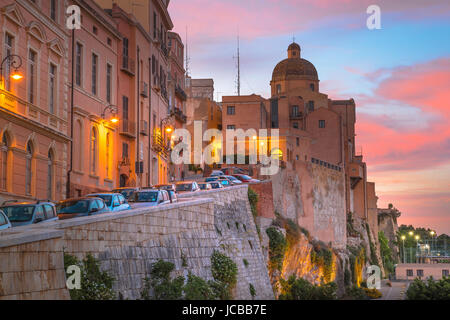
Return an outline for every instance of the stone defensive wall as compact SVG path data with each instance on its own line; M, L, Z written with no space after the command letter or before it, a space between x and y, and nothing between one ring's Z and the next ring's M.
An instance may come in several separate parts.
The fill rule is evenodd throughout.
M238 279L234 294L235 299L252 299L248 286L252 284L256 290L255 299L270 299L274 298L258 235L247 197L248 186L237 186L219 190L213 190L181 195L178 203L156 207L138 209L117 213L111 213L15 228L0 232L0 299L70 299L66 284L63 254L68 253L83 259L90 252L100 261L102 270L108 271L115 279L113 289L125 299L140 299L144 278L149 276L151 264L161 259L175 263L176 269L173 276L193 274L212 281L210 258L214 250L219 250L234 260L238 267ZM244 263L244 259L249 263L247 267Z

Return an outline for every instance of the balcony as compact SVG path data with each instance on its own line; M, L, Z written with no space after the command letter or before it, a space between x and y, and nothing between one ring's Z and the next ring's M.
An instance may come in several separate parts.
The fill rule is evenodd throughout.
M353 190L354 189L358 183L360 181L364 178L364 174L363 167L358 163L353 162L349 164L348 169L348 174L350 178L351 182L351 186Z
M172 112L176 119L181 122L184 123L188 122L187 121L187 116L183 114L182 110L174 107Z
M140 123L140 133L145 136L148 136L148 122L145 120L141 120Z
M144 81L141 81L141 91L140 93L142 97L147 98L148 98L149 94L149 88L148 84Z
M303 113L301 112L291 112L290 115L290 120L299 120L303 119Z
M187 96L184 90L177 84L175 87L175 92L176 96L178 96L182 101L186 101L187 100Z
M157 27L155 30L154 28L153 35L153 39L156 43L160 43L162 39L162 36L160 31Z
M161 89L160 83L159 76L157 76L157 75L153 77L153 88L157 91L159 92Z
M168 53L169 53L167 48L165 44L163 43L161 43L161 51L166 58L168 57Z
M135 138L136 136L136 123L132 121L125 119L124 119L120 121L121 126L120 127L120 134L126 136L130 138Z
M132 76L136 75L135 74L135 63L134 59L131 58L126 56L123 56L122 61L122 65L121 70L126 73Z

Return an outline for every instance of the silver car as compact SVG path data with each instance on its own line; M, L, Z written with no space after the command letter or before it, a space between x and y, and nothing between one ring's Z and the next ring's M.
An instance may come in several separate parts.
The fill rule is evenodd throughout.
M132 209L147 207L162 205L166 204L170 204L170 198L168 192L165 190L148 189L150 190L143 190L137 191L132 194L128 200L129 204L130 204Z
M0 230L5 230L11 228L12 226L6 214L1 210L0 211Z

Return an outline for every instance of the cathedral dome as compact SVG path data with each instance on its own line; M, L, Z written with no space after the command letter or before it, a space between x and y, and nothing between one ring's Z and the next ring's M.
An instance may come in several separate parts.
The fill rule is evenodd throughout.
M277 64L273 72L272 81L295 80L307 80L318 81L318 74L316 69L312 63L306 60L301 58L300 54L301 50L299 45L294 42L288 47L288 58L284 60Z

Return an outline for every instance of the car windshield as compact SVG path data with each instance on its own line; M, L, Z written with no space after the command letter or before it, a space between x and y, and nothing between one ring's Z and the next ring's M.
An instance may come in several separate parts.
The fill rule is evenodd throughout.
M199 186L201 190L205 190L207 186L206 184L199 184Z
M91 195L88 197L94 197L103 199L105 203L107 206L111 206L112 201L112 197L111 195L107 195L100 194L96 195Z
M29 221L32 219L34 208L34 206L11 206L7 207L1 207L0 209L3 210L6 215L7 215L10 222L24 222Z
M245 180L251 180L252 178L246 175L241 175L240 177Z
M204 180L207 182L209 182L218 180L218 178L216 177L211 177Z
M232 176L226 176L226 178L228 178L230 180L234 181L238 180L238 179Z
M130 202L156 202L158 197L158 192L154 191L156 192L142 192L134 193L130 198Z
M125 198L129 198L134 191L134 189L117 189L112 191L115 193L121 193Z
M215 189L220 188L220 184L218 183L211 183L212 188Z
M178 184L176 187L176 191L179 192L188 191L192 191L192 184Z
M56 205L57 213L60 214L68 214L83 213L88 212L89 205L89 201L87 200L69 200L67 201L60 202Z

